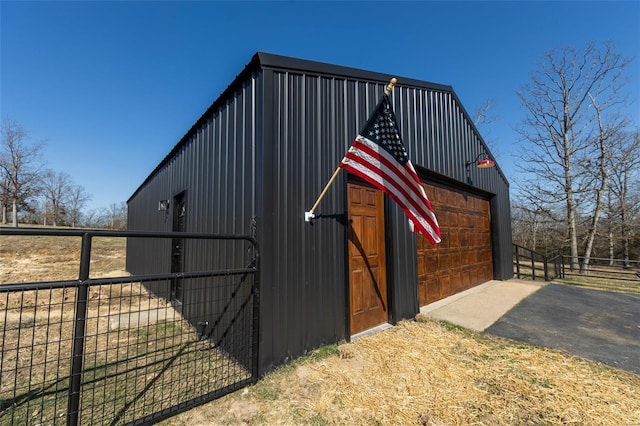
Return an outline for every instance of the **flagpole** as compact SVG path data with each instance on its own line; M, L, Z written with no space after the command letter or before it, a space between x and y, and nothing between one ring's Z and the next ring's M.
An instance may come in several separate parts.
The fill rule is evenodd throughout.
M329 180L313 206L310 210L305 212L305 221L308 222L315 218L315 210L325 195L329 188L337 177L339 173L341 168L338 166ZM394 76L390 81L388 85L386 86L384 91L387 96L390 94L397 82L397 80Z
M390 95L390 94L397 82L397 80L395 77L391 79L390 82L385 89L385 93L387 96Z
M310 222L315 216L314 212L316 208L338 175L341 169L338 165L332 176L326 185L313 206L308 212L305 212L305 221Z

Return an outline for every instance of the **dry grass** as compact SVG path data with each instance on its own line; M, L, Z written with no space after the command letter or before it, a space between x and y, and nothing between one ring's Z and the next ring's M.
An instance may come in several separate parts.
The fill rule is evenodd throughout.
M470 425L640 425L640 377L593 362L553 351L464 330L419 317L420 321L403 321L395 327L353 343L338 346L336 353L319 360L306 359L275 371L253 386L166 421L165 425L292 424Z
M597 270L593 270L587 275L582 275L577 273L573 274L566 273L564 278L554 280L561 283L585 287L602 289L603 290L636 293L640 293L640 278L635 274L635 270L623 270L620 268L608 268L599 266Z
M78 278L80 262L80 237L40 236L21 236L5 235L0 238L0 284L10 283L44 281L73 280ZM115 270L125 270L126 238L102 237L94 237L92 243L92 260L90 268L90 278L96 278L104 276Z
M268 375L259 383L165 421L165 425L265 424L504 425L640 425L640 377L574 356L468 331L419 317L420 321L403 321L395 327L353 343L323 348ZM165 397L159 404L174 403L189 390L185 383L198 377L214 383L219 377L218 371L200 358L206 351L179 351L194 346L191 340L180 340L195 333L178 318L147 327L109 330L106 320L98 319L104 315L165 306L137 284L120 287L118 294L95 288L90 295L88 328L92 334L88 342L92 355L84 365L91 381L82 404L95 405L106 402L123 414L119 421L132 420L136 410L142 406L152 409L155 399ZM46 297L26 295L20 302L36 308L17 317L10 316L18 302L12 298L0 299L0 329L37 341L32 353L3 350L5 361L0 388L3 397L14 392L16 384L25 389L30 379L31 390L45 389L50 393L37 396L52 401L44 406L34 399L19 415L17 424L36 424L40 418L48 418L47 424L64 424L64 419L51 419L66 410L66 383L64 377L68 370L68 361L56 358L57 353L69 351L72 310L65 309L75 296L54 289ZM79 240L45 236L29 243L19 237L3 236L0 240L0 282L76 279L78 274ZM93 250L106 250L92 266L92 276L122 275L124 267L124 239L96 239ZM132 385L125 377L126 373L140 368L138 354L150 354L157 363L141 369ZM139 395L150 382L146 396L129 405L126 398ZM173 358L173 369L164 371L161 377L155 368L163 366ZM16 376L8 377L10 362L21 366ZM96 424L109 421L97 415L84 423ZM46 336L56 336L58 342L44 343ZM53 318L54 324L44 329L41 324ZM11 423L10 417L0 417L0 424ZM28 368L29 357L35 357L35 367ZM122 353L113 349L121 343L125 349ZM230 368L235 368L230 360L222 360ZM166 358L157 351L168 349ZM47 409L46 416L37 411Z
M92 286L89 291L80 412L81 424L123 424L198 396L250 378L250 372L224 351L198 339L196 330L165 299L156 297L138 283ZM0 424L65 424L66 418L75 311L76 288L48 289L0 293ZM0 284L23 282L77 280L79 269L80 239L75 237L18 237L0 236ZM91 278L129 276L124 270L125 238L95 237L92 246ZM140 318L153 318L149 321L138 322Z

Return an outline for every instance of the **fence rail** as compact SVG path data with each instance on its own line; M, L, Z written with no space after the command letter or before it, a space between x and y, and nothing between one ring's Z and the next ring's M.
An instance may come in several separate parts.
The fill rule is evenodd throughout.
M0 228L0 247L4 236L52 236L81 239L78 278L74 280L0 284L0 424L32 425L79 424L104 425L152 423L240 388L257 380L259 299L258 248L252 236L118 231ZM212 268L195 271L172 273L165 272L104 278L90 278L92 240L99 237L171 239L175 238L222 242L230 246L247 246L245 264L234 268ZM182 282L182 303L160 294L158 288L169 288L177 278Z
M562 278L564 274L563 256L559 255L548 256L516 244L513 244L513 255L514 275L519 279L530 279L534 280L539 279L546 281L550 281L556 278Z
M568 278L589 277L601 280L609 280L633 283L640 283L640 261L636 260L624 259L596 258L590 257L588 267L570 269L566 266L564 275ZM571 265L571 258L568 256L564 256L564 261L565 265ZM577 260L580 265L582 265L585 257L578 257Z
M617 291L623 291L640 292L640 261L627 259L589 258L589 263L586 268L578 266L571 268L571 256L557 255L547 256L513 243L513 254L514 276L525 279L541 279L548 281L559 279L568 284L590 286ZM583 265L585 257L577 257L577 265Z

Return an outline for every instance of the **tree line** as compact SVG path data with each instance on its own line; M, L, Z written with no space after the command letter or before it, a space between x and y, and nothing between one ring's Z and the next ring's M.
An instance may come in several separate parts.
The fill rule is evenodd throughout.
M7 226L10 218L12 226L17 227L19 223L34 225L126 229L127 211L125 202L113 203L107 207L86 211L85 207L92 197L82 185L75 183L70 175L64 172L48 169L41 156L44 146L42 142L29 142L26 130L19 124L6 118L2 123L2 137L0 147L0 203L2 224Z
M513 242L544 253L559 252L569 256L572 270L588 271L590 260L595 257L626 259L640 259L640 133L637 122L624 115L625 108L637 100L629 98L627 69L632 61L617 53L610 42L593 42L582 48L567 47L553 49L544 54L540 66L531 73L529 81L517 92L526 114L517 129L522 138L519 148L520 177L512 191Z

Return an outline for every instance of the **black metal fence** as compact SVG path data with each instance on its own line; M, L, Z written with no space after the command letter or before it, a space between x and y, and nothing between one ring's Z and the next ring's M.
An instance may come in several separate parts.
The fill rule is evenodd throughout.
M606 280L626 281L636 283L640 281L640 261L627 259L601 258L590 257L588 265L583 267L585 257L577 257L576 260L582 268L574 268L566 267L563 274L567 277L572 276L586 276ZM563 256L565 265L571 265L571 260L570 256Z
M516 244L513 244L513 255L514 275L519 279L525 279L550 281L556 278L564 278L564 272L563 256L557 255L548 256Z
M81 239L78 279L74 280L0 284L0 424L30 425L81 424L92 425L149 424L257 381L259 307L258 252L255 240L251 236L184 233L166 233L0 228L0 248L4 235L39 236L61 236ZM99 237L171 239L176 238L223 241L231 245L246 245L246 265L242 267L174 273L161 273L105 278L90 278L92 240ZM152 292L148 288L170 287L179 278L187 301L181 304Z

